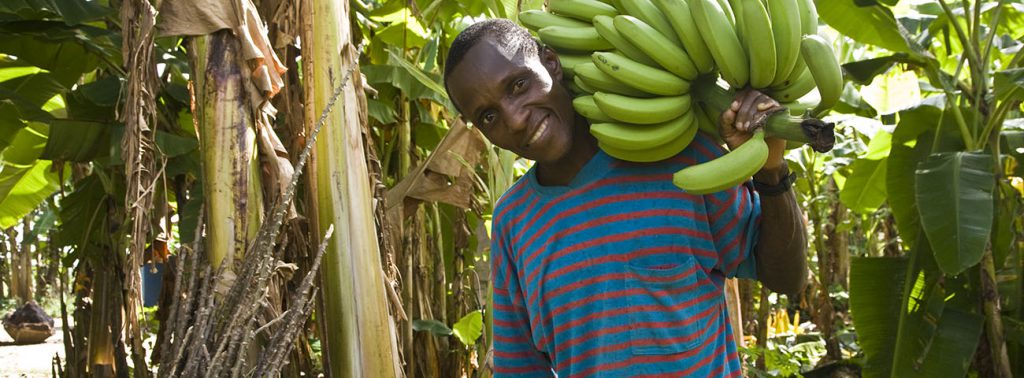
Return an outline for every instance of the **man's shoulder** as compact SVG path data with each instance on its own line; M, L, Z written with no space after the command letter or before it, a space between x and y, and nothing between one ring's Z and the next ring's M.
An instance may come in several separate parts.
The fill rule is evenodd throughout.
M524 175L515 181L499 198L495 203L493 211L495 221L497 221L503 214L516 209L521 202L529 195L530 190L527 175Z

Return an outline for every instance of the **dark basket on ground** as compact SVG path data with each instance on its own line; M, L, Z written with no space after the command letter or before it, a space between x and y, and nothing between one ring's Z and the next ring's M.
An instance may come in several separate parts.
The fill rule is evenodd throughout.
M35 302L28 302L17 310L4 316L3 321L4 328L16 344L31 344L40 343L44 341L55 333L53 317L48 316Z

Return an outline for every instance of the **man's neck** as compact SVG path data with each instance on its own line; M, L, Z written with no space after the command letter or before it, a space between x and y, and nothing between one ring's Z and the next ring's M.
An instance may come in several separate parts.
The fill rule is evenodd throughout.
M548 163L537 163L536 176L539 184L546 186L564 186L569 184L598 151L597 141L589 132L589 122L577 115L576 125L571 150L563 158L557 161Z

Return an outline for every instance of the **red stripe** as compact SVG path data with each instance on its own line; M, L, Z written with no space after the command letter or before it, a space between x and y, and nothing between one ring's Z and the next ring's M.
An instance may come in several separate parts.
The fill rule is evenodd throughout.
M745 242L747 230L745 228L738 231L738 235L727 243L721 250L727 254L731 251L733 251L731 259L723 262L726 267L726 272L732 272L743 260L743 252L747 249L740 249L741 246L745 246ZM751 205L749 201L740 201L739 208L736 214L748 214L747 206ZM725 226L731 231L738 223L741 218L747 219L747 217L736 216Z
M546 371L550 370L550 367L542 365L515 367L500 366L496 364L495 369L495 373L515 374L519 374L531 372L542 371Z
M553 260L561 258L567 255L580 250L600 245L631 239L638 237L661 234L685 234L696 238L700 238L692 229L680 227L654 227L625 233L609 235L584 241L552 254L545 256L543 260L539 263L539 267L544 267L549 265ZM537 275L542 269L533 269L533 272L528 275L525 280L525 284L532 286ZM536 292L535 290L529 299L529 304L536 304Z
M548 210L567 199L572 198L577 194L598 189L602 187L618 184L667 180L671 178L671 174L653 174L651 175L635 175L616 177L604 178L561 195L555 200L548 203L539 211L534 216L529 223L524 226L523 229L530 229L537 220L542 219ZM518 244L518 234L516 239L513 244Z
M543 337L540 344L545 345L550 341L552 334L560 334L573 327L601 318L622 315L634 312L653 312L676 311L692 306L696 303L706 301L723 293L716 291L711 291L702 295L689 300L677 303L671 306L650 305L640 306L632 306L625 308L619 308L592 313L563 324L554 328L551 333ZM663 293L662 296L667 295L667 293Z
M601 329L589 332L572 338L564 342L559 342L555 349L554 355L559 355L567 349L569 349L579 344L595 338L632 329L645 328L673 328L687 326L699 320L705 320L713 312L719 308L719 306L711 306L690 318L674 321L644 322L629 323L614 327ZM697 334L688 335L666 339L656 339L653 341L646 338L643 342L650 344L662 343L667 340L677 340L681 342L689 341L701 335ZM608 352L602 348L598 348L573 357L582 359L590 356L598 352ZM645 345L635 343L639 340L633 340L633 345Z
M584 376L591 375L598 372L615 370L633 365L647 364L660 362L677 361L694 356L703 348L696 347L694 348L677 354L661 355L648 355L634 356L629 359L612 363L600 364L573 375ZM720 325L715 333L709 340L717 340L722 331L722 327Z
M532 338L528 335L523 334L512 336L508 336L497 333L495 333L493 337L494 337L494 341L509 344L521 344L528 345L533 348L533 345Z
M612 299L642 293L637 289L628 289L626 290L620 290L604 292L592 295L572 301L564 305L559 306L543 318L544 324L551 324L553 317L584 305L598 301ZM555 296L553 292L545 295L543 301L546 303L553 303ZM677 288L671 289L673 293L683 292L690 289L689 285ZM696 274L697 264L695 266L683 273L686 274ZM532 324L535 328L540 327L540 318L535 318ZM659 250L668 249L664 247L650 248L648 251L662 252ZM644 254L651 254L642 250L636 252Z
M538 237L545 234L549 228L556 224L561 220L566 217L580 213L600 206L629 201L638 200L671 199L689 200L694 202L695 196L689 194L681 191L662 191L664 192L642 193L634 193L610 196L597 201L592 201L562 212L547 222L543 227L536 231L523 247L523 250L530 250L532 251L525 261L521 266L529 266L539 251L552 242L556 237L568 231L553 235L548 237L542 247L535 249L531 247ZM680 213L698 221L706 221L707 217L703 214L698 214L689 211ZM579 226L572 228L577 230ZM630 214L624 214L626 217Z
M540 357L538 352L534 350L530 350L513 352L504 351L496 349L494 351L494 356L497 357L509 359L518 359L531 358L536 359Z
M528 185L518 182L503 194L495 206L499 211L495 212L493 219L497 220L505 217L506 213L517 206L529 196L525 195L520 195L519 192L523 191ZM512 199L513 197L518 195L519 196L510 203L506 205L505 202Z

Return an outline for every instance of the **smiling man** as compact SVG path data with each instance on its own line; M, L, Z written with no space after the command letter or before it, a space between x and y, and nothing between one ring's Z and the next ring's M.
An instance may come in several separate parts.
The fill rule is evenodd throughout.
M494 287L494 366L497 376L623 377L628 376L742 376L723 293L724 279L735 276L758 279L773 291L788 293L800 292L806 281L806 240L804 227L783 156L785 141L769 138L770 158L751 182L713 194L691 195L673 186L671 174L684 167L716 158L726 151L701 132L687 148L671 159L647 164L619 161L600 151L586 119L572 110L572 95L562 83L563 71L555 52L540 45L526 30L507 20L496 19L476 23L459 34L448 53L444 80L451 99L466 120L478 128L493 144L535 161L534 166L503 195L494 208L491 257ZM778 103L757 91L743 91L721 119L720 133L730 149L744 143L768 114L779 109Z

